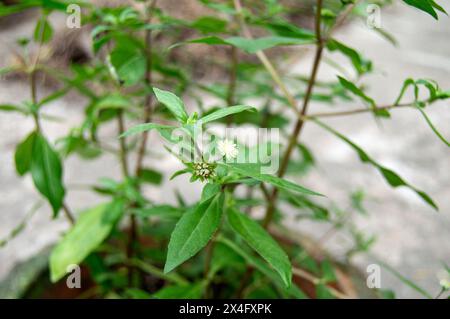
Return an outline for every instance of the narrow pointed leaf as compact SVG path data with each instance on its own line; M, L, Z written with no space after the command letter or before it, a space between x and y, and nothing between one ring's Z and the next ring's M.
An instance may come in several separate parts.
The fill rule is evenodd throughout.
M396 277L403 283L411 288L416 291L423 296L429 299L433 299L433 298L430 293L429 293L424 289L416 284L412 281L401 274L396 270L388 265L382 262L379 262L383 268L384 268L394 275Z
M62 177L62 167L60 159L57 153L51 147L46 139L41 135L35 135L32 153L32 157L30 165L31 174L35 185L39 192L47 198L53 209L54 218L56 217L61 207L65 193Z
M291 286L292 274L291 264L287 255L278 244L266 231L266 230L255 221L247 216L233 209L228 210L228 220L233 229L264 259L277 271L286 287Z
M217 195L199 203L194 209L184 214L177 224L171 236L168 248L167 258L164 270L165 273L169 272L184 262L192 257L202 249L209 241L219 226L222 214L222 194Z
M199 120L203 123L206 123L218 120L219 119L226 117L230 115L240 113L246 111L256 111L256 109L250 106L242 105L235 105L237 106L232 106L220 109L203 117Z
M121 45L113 50L110 55L110 59L111 63L114 68L119 80L123 82L124 85L129 86L137 84L144 76L147 62L145 56L139 48L132 46L128 47Z
M437 129L433 124L425 112L419 107L417 107L417 108L423 116L425 119L427 123L432 130L441 141L449 147L450 147L450 142L445 139L444 137Z
M370 106L374 108L376 105L375 101L364 93L362 90L353 83L344 78L340 76L338 76L339 81L340 83L343 87L351 92L365 101L370 104Z
M288 296L300 299L304 299L308 298L298 287L297 285L291 285L287 290L285 285L279 276L265 263L257 257L248 252L242 247L238 245L230 240L219 235L217 241L224 244L236 252L240 256L245 259L245 261L267 277L280 289L288 295Z
M437 20L438 16L435 10L435 6L433 6L433 1L431 0L403 0L405 3L416 8L429 14Z
M37 23L34 32L34 40L38 43L43 42L41 43L46 43L50 41L52 37L53 33L53 29L46 18L41 18Z
M309 195L325 196L321 194L287 180L272 175L266 174L261 174L260 171L261 166L257 164L238 164L224 163L223 165L227 167L231 170L235 172L245 176L250 177L259 181L271 184L275 186L286 190L293 191Z
M145 123L143 124L139 124L129 129L121 135L119 137L121 138L141 133L155 129L161 134L162 133L167 133L177 128L173 126L164 125L153 123Z
M187 123L188 115L185 109L184 103L179 97L172 93L168 91L161 90L155 87L153 90L155 94L158 101L162 104L166 106L179 122L183 123Z
M372 69L372 62L362 57L360 53L359 53L354 49L334 39L327 42L327 46L328 50L332 51L338 51L347 57L351 61L353 65L356 70L360 75L371 71Z
M7 112L16 112L24 114L26 114L26 110L25 110L20 107L10 104L0 104L0 111Z
M359 147L346 137L336 131L330 127L321 122L317 120L314 120L317 124L333 134L348 144L352 148L356 151L360 158L362 162L371 164L378 169L388 183L394 188L402 186L406 187L412 190L424 200L428 204L438 211L438 207L430 197L429 195L406 182L398 174L391 170L381 165L374 160Z
M30 169L31 162L32 158L32 154L35 141L37 134L36 132L32 132L27 138L17 145L14 158L15 160L15 164L17 173L21 176L25 175Z
M199 299L202 297L204 288L205 287L204 282L198 282L193 284L188 285L168 286L163 288L154 294L153 293L153 297L159 299Z

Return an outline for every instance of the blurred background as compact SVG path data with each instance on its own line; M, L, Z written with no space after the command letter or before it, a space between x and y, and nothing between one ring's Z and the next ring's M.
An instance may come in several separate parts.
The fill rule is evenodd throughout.
M450 160L448 148L436 138L417 111L406 109L392 111L392 119L377 124L369 114L331 119L326 121L361 146L378 161L397 172L412 184L426 191L440 206L439 214L427 206L412 192L404 189L392 190L372 167L362 164L353 150L332 136L312 125L307 125L302 136L303 141L314 153L318 166L301 183L328 195L333 202L346 203L349 192L364 188L367 197L366 208L368 217L355 216L355 221L362 230L378 237L370 255L359 255L353 261L364 274L369 264L382 260L433 294L439 293L438 274L444 263L450 264ZM374 61L375 72L365 79L369 95L381 104L393 102L406 78L433 78L444 89L450 89L450 19L443 14L438 22L425 14L398 2L382 10L381 18L382 28L390 31L399 42L396 48L360 21L350 22L335 34L337 38L357 49L365 56ZM16 175L13 158L15 146L33 127L32 121L15 114L0 113L0 239L6 237L27 215L39 199L30 177L20 178ZM8 277L17 265L35 255L56 241L69 226L65 219L52 220L50 208L45 203L29 220L24 231L0 249L0 281ZM100 199L82 188L103 176L118 177L119 167L113 156L105 155L88 164L72 156L65 165L64 179L69 188L68 204L76 210L91 206ZM67 133L70 128L82 121L84 99L72 93L47 108L47 114L65 119L61 122L48 122L44 124L46 134L53 141ZM17 38L32 34L36 19L31 15L0 26L0 67L7 65ZM191 184L181 177L176 180L164 183L162 188L148 187L146 191L151 199L161 203L174 202L172 189L178 189L189 202L199 198L201 184ZM0 104L28 99L28 83L23 77L0 79ZM428 115L446 138L450 137L450 101L436 103L428 109ZM159 144L152 143L153 155L146 160L155 164L169 176L179 167L176 161L164 153ZM420 297L417 293L386 271L382 271L382 288L395 290L397 297ZM293 218L285 222L289 227L320 239L329 227L306 221L298 222ZM338 259L348 245L347 236L338 232L331 235L324 244L331 254ZM309 71L311 52L305 51L303 55L290 59L289 72L305 74ZM320 79L332 79L336 71L324 65L320 71ZM115 128L102 132L112 143L116 143ZM328 107L314 102L310 110L323 111ZM52 90L47 85L39 88L41 95ZM62 17L51 17L56 20L52 25L64 24ZM450 4L443 2L443 6L449 11ZM337 60L345 68L347 62ZM84 43L88 48L87 35Z

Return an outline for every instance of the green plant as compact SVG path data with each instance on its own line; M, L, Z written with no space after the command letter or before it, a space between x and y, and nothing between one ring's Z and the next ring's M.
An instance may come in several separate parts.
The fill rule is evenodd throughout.
M87 2L44 0L40 1L22 1L12 6L0 6L0 17L36 6L42 11L33 36L22 43L19 64L0 70L0 74L23 72L29 77L31 100L0 106L1 111L14 112L33 117L36 126L17 147L15 155L16 170L19 175L31 174L36 189L50 204L55 219L62 213L74 225L53 249L50 259L51 281L56 282L65 277L68 265L83 263L87 266L95 283L94 295L103 296L174 298L229 297L302 298L307 296L300 286L292 280L293 275L314 284L316 297L348 297L330 284L336 281L335 265L328 260L315 260L301 244L284 242L273 230L282 227L281 201L297 210L300 217L331 224L330 231L345 229L353 236L355 245L347 254L347 258L369 249L375 238L361 232L351 222L351 213L364 214L363 192L352 193L350 209L339 208L343 203L327 205L317 199L326 195L298 184L285 176L291 173L305 174L314 167L314 157L300 138L305 122L314 123L350 146L364 163L370 164L378 170L391 187L408 187L436 211L438 207L430 196L372 158L359 146L324 122L325 118L371 112L377 121L390 119L390 112L403 108L416 108L440 140L450 147L448 142L431 122L425 112L427 106L450 97L450 92L441 90L433 80L407 78L396 101L389 105L380 105L364 91L360 80L373 69L372 64L357 51L334 38L334 33L351 15L358 16L366 1L315 1L313 8L315 22L312 30L300 28L289 20L289 13L296 8L275 0L249 1L249 7L243 7L241 1L199 1L213 13L191 21L177 19L160 9L156 0L143 1L144 10L140 11L128 6L113 8L98 7ZM69 73L54 69L42 61L40 49L52 39L53 30L48 18L52 11L65 11L68 3L77 3L84 8L83 23L91 26L92 45L95 58L88 64L72 64ZM89 208L76 217L65 202L67 188L63 180L63 160L75 154L87 160L100 156L104 152L114 153L121 165L122 180L103 178L91 189L106 198L103 204ZM201 182L204 186L200 201L188 205L178 193L178 205L154 203L142 192L143 184L161 185L163 177L156 164L148 168L144 162L151 130L158 132L168 151L179 158L184 168L174 173L171 179L190 173L191 182ZM230 160L251 149L215 138L207 129L214 121L228 127L247 124L263 128L277 128L282 131L283 141L271 141L282 145L279 170L272 174L263 173L264 163L234 163ZM45 105L62 97L71 90L76 90L87 98L84 121L54 144L45 137ZM172 53L194 43L220 47L227 57L227 62L215 61L227 74L228 82L204 83L195 81L192 68L172 58ZM310 76L282 75L264 50L289 45L313 45L315 51ZM325 51L338 52L350 60L354 68L354 76L337 76L334 82L319 82L317 76ZM316 100L335 105L357 98L367 106L360 109L315 113L310 111L311 101ZM38 98L38 81L42 73L62 83L62 87L46 97ZM117 148L106 145L99 135L99 128L114 120L117 126ZM403 1L437 18L438 11L445 12L435 1ZM198 147L199 135L205 133L213 140L211 150ZM217 107L205 109L202 101L207 94L219 100ZM251 212L254 206L265 207L263 220L253 219ZM198 102L197 112L189 112L184 102L188 98ZM31 56L27 50L30 40L38 44L39 52ZM413 88L413 100L406 102L405 93ZM182 33L187 30L199 36L186 39ZM293 130L288 129L289 117L294 118ZM175 151L172 146L180 147L183 152ZM244 197L240 189L248 190ZM382 5L390 1L377 1Z

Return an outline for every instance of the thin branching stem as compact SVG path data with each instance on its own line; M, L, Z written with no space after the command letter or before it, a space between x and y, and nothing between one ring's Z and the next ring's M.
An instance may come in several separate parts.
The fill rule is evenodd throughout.
M145 34L145 50L147 57L145 83L148 90L152 85L152 43L152 30L148 29ZM147 144L149 131L143 132L141 141L138 149L138 153L136 162L135 175L139 176L142 169L143 161L146 151ZM143 123L147 123L151 121L152 117L153 109L153 95L149 92L146 96L144 110L144 116ZM151 22L152 12L156 5L157 0L152 0L148 6L147 11L147 20L149 24Z
M120 138L119 141L120 150L119 153L120 161L121 165L122 173L125 178L129 177L128 162L128 151L126 143L126 138ZM117 118L118 132L118 136L121 136L125 131L125 127L123 110L119 110L118 113Z
M375 110L379 111L382 110L389 110L398 108L411 107L415 104L413 103L407 103L403 104L397 104L381 106L378 106L372 109L373 108L364 108L345 111L334 112L312 113L303 117L304 120L315 119L313 118L334 117L352 115L364 113L372 112Z
M287 148L283 156L278 173L278 177L283 177L286 172L290 159L299 137L305 122L304 116L306 115L311 98L324 48L325 43L322 38L321 25L321 20L322 0L317 0L315 24L315 32L317 41L313 65L307 88L300 113L288 143ZM276 201L278 197L278 188L273 188L267 207L265 216L263 221L263 225L266 229L272 220L274 214Z
M150 89L152 85L152 77L153 79L152 70L152 32L149 28L145 33L145 53L147 57L146 66L145 81L146 89ZM130 214L130 229L128 243L127 254L128 258L133 258L135 254L134 247L136 242L139 241L138 227L138 223L134 214ZM149 132L147 131L142 134L142 137L138 149L135 170L135 175L139 177L142 171L143 165L143 161L145 156ZM145 98L143 123L147 123L151 121L153 112L153 95L149 92ZM151 23L152 13L158 0L150 0L146 7L147 23ZM130 286L132 284L133 272L134 267L130 266L129 269L129 276L128 278Z
M268 72L272 78L272 79L282 92L288 102L288 104L292 109L295 112L299 115L297 104L295 99L286 86L282 80L279 73L263 51L257 51L256 55ZM243 8L240 0L234 0L234 6L237 13L241 29L245 37L249 39L254 39L245 21L245 18L243 14Z
M73 225L75 224L75 219L73 214L70 209L66 203L63 203L62 207L65 215L69 222Z
M311 96L324 46L321 36L321 18L322 0L317 0L317 4L316 23L315 23L317 43L313 67L304 101L303 106L299 113L297 103L281 79L278 73L263 51L258 51L256 54L284 95L292 109L297 113L298 117L294 131L290 140L288 148L285 153L282 162L282 167L279 172L280 177L284 175L293 149L297 141L298 136L305 120L304 118ZM266 229L272 220L275 209L275 203L277 198L278 192L275 187L270 195L268 191L263 185L261 189L267 201L267 207L265 216L263 221L263 225ZM240 24L244 34L248 38L252 38L251 34L245 22L242 6L239 0L234 0L234 5L239 17ZM253 272L252 267L247 269L237 293L238 298L241 298L245 287L251 277Z

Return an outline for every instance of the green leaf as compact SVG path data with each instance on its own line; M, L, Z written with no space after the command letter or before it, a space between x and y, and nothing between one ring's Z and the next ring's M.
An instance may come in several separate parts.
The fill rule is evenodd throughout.
M249 53L254 53L271 48L278 46L293 45L297 45L310 44L315 42L310 39L306 39L292 38L276 36L269 36L253 39L249 39L241 37L233 37L226 39L227 43L245 51Z
M147 168L144 168L139 171L138 175L141 181L148 183L157 185L161 184L163 176L161 173L155 170Z
M256 109L250 106L242 105L235 105L237 106L232 106L220 109L209 114L203 117L199 120L203 123L206 123L218 120L219 119L226 117L230 115L240 113L246 111L256 111Z
M434 1L435 0L430 0L430 2L434 8L443 13L447 15L448 15L445 9Z
M228 210L228 219L233 229L259 254L277 271L285 285L289 287L292 281L292 273L291 264L288 257L275 240L268 234L264 228L260 226L257 222L245 215L233 209Z
M362 90L353 83L349 81L342 77L338 76L339 81L342 86L369 104L373 112L376 116L383 117L390 117L390 113L387 110L383 109L377 109L375 101L364 93Z
M39 101L37 105L40 107L49 103L53 101L57 100L61 98L68 93L71 89L71 87L70 86L66 86L61 89L55 91L44 97Z
M316 285L316 295L318 299L335 299L335 296L331 293L329 289L325 284L319 283L320 284Z
M116 71L120 81L123 81L124 85L129 86L133 85L137 83L144 77L147 63L146 57L145 57L140 49L132 46L130 47L119 46L112 51L110 55L110 60Z
M429 0L403 0L405 3L429 14L435 18L437 21L438 17L438 16L434 8L437 4L433 2L435 1Z
M179 97L172 93L168 91L161 90L157 88L152 88L155 94L158 101L162 104L166 106L179 122L186 123L189 117L186 111L183 101Z
M380 35L384 38L394 46L396 47L398 46L398 42L396 38L392 34L385 30L381 28L373 28L372 30Z
M431 206L436 210L439 210L438 207L430 197L424 192L418 189L404 181L400 176L391 170L379 164L370 157L358 146L346 137L336 131L330 127L319 121L317 119L313 120L319 125L339 138L348 144L352 148L356 151L359 156L361 161L365 163L369 163L379 170L379 171L390 185L395 188L401 186L405 186L413 191L422 198L425 202Z
M202 4L212 9L217 11L228 15L232 15L236 14L236 10L234 9L232 5L225 3L220 3L215 1L209 0L199 0L203 3Z
M217 36L206 36L208 37L204 37L190 40L184 42L178 43L172 45L168 48L169 50L182 45L187 44L193 44L197 43L211 45L230 45L225 40Z
M414 101L417 102L419 101L420 86L424 87L428 90L429 96L427 102L432 102L438 99L445 99L449 96L445 96L445 92L441 92L438 86L434 81L425 79L421 79L415 80L411 78L407 78L404 82L400 93L394 104L394 105L398 105L401 101L407 90L411 85L413 87L414 91L413 90L414 96Z
M35 1L37 2L31 1L23 1L21 2L14 2L18 4L12 5L7 5L9 6L4 5L0 5L0 17L2 17L10 15L21 12L29 8L31 8L40 5L40 1Z
M25 138L21 143L17 145L14 158L15 160L15 164L17 173L21 176L25 175L30 169L31 162L33 150L34 145L37 134L36 132L33 132Z
M311 41L315 41L315 34L309 30L301 28L289 22L284 20L280 20L272 22L269 22L264 19L257 25L267 28L275 34L279 36L290 38L294 38L307 39Z
M397 271L393 268L386 264L382 262L378 261L382 267L386 269L395 276L402 282L423 296L429 299L433 299L433 297L425 290L417 285L407 278L402 275Z
M201 299L205 285L204 282L200 282L188 285L176 286L168 286L163 288L154 294L153 293L153 297L159 299Z
M53 29L49 23L46 17L42 17L37 23L35 28L34 35L34 40L39 43L46 43L50 41L52 37L53 33Z
M418 88L414 80L414 79L409 78L404 81L404 82L399 95L395 102L394 101L394 105L398 105L401 101L409 86L413 86L414 88L415 96L415 100L419 99L418 98L418 92L419 94Z
M164 270L165 273L169 272L185 261L192 257L206 245L212 237L214 233L219 226L222 214L222 204L223 198L222 194L218 194L213 197L201 202L191 211L184 214L177 224L171 236L168 248L167 258Z
M278 46L293 45L298 45L309 44L314 43L314 40L307 38L293 38L277 36L270 36L253 39L250 39L242 37L232 37L224 39L216 36L210 36L191 40L185 42L172 45L169 49L176 47L180 45L191 43L201 43L209 45L230 45L238 48L248 53L254 53L271 48Z
M56 217L60 208L61 208L65 192L62 177L62 167L60 159L57 153L52 148L44 136L37 134L34 139L34 143L32 151L32 157L30 165L31 174L35 185L39 192L47 198L53 209L53 215Z
M67 266L74 264L79 264L107 238L114 226L121 216L123 212L123 204L120 200L107 204L102 204L88 210L81 214L75 225L64 237L53 250L50 257L50 267L51 281L56 282L67 274Z
M244 271L246 267L245 260L233 250L231 248L220 242L216 242L213 248L213 252L211 262L210 270L208 275L210 279L221 270L235 269L238 271Z
M427 115L422 109L421 107L417 106L415 107L418 109L425 119L427 123L432 130L438 137L439 139L449 147L450 147L450 142L446 140L442 134L438 131L431 121Z
M329 220L330 213L329 213L328 209L308 199L308 197L283 191L281 194L281 198L286 200L290 204L295 207L299 208L299 216L303 216L301 213L306 210L312 212L312 218L319 220Z
M288 295L288 296L300 299L304 299L308 297L295 285L291 285L287 290L286 286L281 279L279 275L274 272L268 265L258 258L249 253L240 246L236 244L230 240L219 235L217 241L224 244L229 247L233 250L245 260L248 264L252 266L272 281L277 287Z
M213 16L203 16L194 21L190 26L193 28L198 30L204 34L213 33L220 33L226 31L227 21Z
M340 52L349 58L359 75L372 71L372 65L371 61L364 59L355 49L351 48L336 40L332 39L327 42L327 46L328 50L333 51L338 51Z
M271 184L276 187L290 191L293 191L309 195L325 196L321 194L289 181L272 175L266 174L261 174L260 171L261 166L257 164L237 164L226 163L222 164L227 167L231 170L245 176L250 177L259 181Z
M321 264L321 268L322 278L321 278L324 283L335 282L336 280L336 275L333 266L328 260L324 260Z
M124 293L127 298L134 299L142 300L143 299L151 299L152 297L152 295L145 291L137 288L129 288L125 290Z
M9 112L17 112L21 113L26 114L26 111L23 109L17 106L8 104L0 104L0 111Z
M221 190L221 185L217 184L207 183L203 188L201 196L201 201L205 201L213 197L218 194Z
M83 1L79 1L73 0L75 1L57 0L41 0L37 1L42 7L50 11L51 10L66 11L67 9L67 3L71 3L76 4L80 6L83 6L87 4ZM30 1L31 3L35 1Z
M109 94L99 99L95 104L95 111L98 113L103 110L110 109L125 109L130 107L131 105L131 101L127 98L119 94Z
M382 299L396 299L395 292L391 290L387 289L380 289L379 292L381 296Z
M171 175L170 180L172 180L179 176L183 175L184 174L191 173L192 171L191 169L187 168L183 169L177 171Z
M340 76L338 76L339 81L342 86L357 96L361 98L365 101L370 104L371 107L375 108L376 104L374 100L366 95L362 90L353 83L344 78Z
M162 135L172 131L177 128L173 126L171 126L152 123L145 123L143 124L139 124L129 129L125 132L119 136L121 138L141 133L154 129L155 129Z
M10 66L6 66L8 67L0 67L0 77L14 71L15 69L16 71L16 67ZM1 13L0 15L1 17Z

